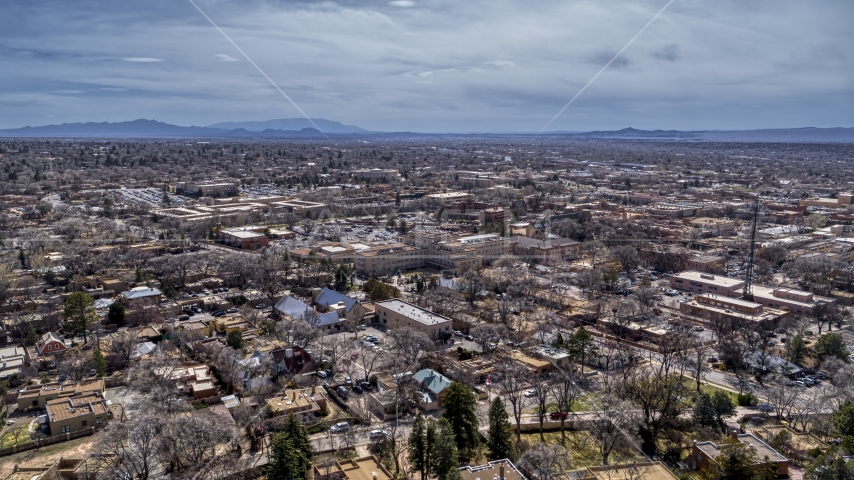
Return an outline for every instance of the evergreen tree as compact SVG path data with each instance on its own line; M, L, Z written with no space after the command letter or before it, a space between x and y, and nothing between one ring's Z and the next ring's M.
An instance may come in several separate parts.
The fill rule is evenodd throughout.
M236 350L240 350L244 348L245 344L241 330L233 330L227 334L226 340L226 344L230 347Z
M505 404L501 398L497 397L491 403L488 415L489 421L489 428L487 436L487 445L495 459L512 458L511 426Z
M841 360L846 361L848 357L849 353L843 337L839 334L835 333L830 333L820 336L814 347L814 351L816 358L821 362L830 357L835 357Z
M728 418L736 413L736 406L728 393L718 390L713 393L711 400L713 406L716 418L719 425L723 426L724 422L724 418Z
M313 447L306 431L295 416L291 413L285 422L282 432L272 437L270 445L269 462L266 473L268 479L287 480L304 480L313 460Z
M786 355L789 362L798 365L803 365L803 361L806 354L806 346L802 336L798 335L790 339L786 346Z
M848 461L837 451L829 451L820 456L811 464L807 468L804 473L804 480L849 480L854 478L854 462Z
M172 279L168 276L166 276L161 279L160 284L160 288L164 296L168 298L172 299L176 298L177 294L177 290L175 288Z
M467 455L474 453L479 444L478 423L476 412L476 398L473 392L466 386L458 382L453 382L445 391L442 403L443 409L442 418L447 420L454 435L457 449ZM437 474L443 471L439 470Z
M27 332L26 336L24 340L24 345L28 347L33 346L37 343L39 337L38 336L32 324L27 324Z
M702 426L717 426L717 417L712 399L710 395L706 393L701 393L697 398L694 407L693 417L695 422L696 423Z
M583 326L570 336L567 342L567 350L571 357L581 364L581 374L584 370L584 363L590 358L596 355L597 347L591 334Z
M288 436L284 433L273 435L270 443L269 452L269 462L266 469L267 478L281 480L304 480L306 472L300 470L299 465L299 455L294 447L293 439Z
M114 301L109 307L107 317L110 323L115 325L120 326L124 325L125 321L125 307L123 303L119 301Z
M416 471L420 472L421 480L426 480L426 476L429 468L426 458L427 454L426 433L426 421L421 411L418 412L412 424L412 428L409 438L409 449L408 460L412 468Z
M436 436L436 443L431 464L431 470L438 480L448 480L448 473L459 468L459 464L458 451L456 446L457 442L453 430L452 426L446 418L442 417L437 423Z
M82 333L84 337L84 342L88 343L88 328L90 324L98 318L94 305L95 302L93 298L82 292L74 292L66 298L64 302L63 313L67 323L72 330L77 333Z
M102 377L106 376L107 372L107 363L105 357L99 349L95 349L93 356L94 366L96 373L97 377Z

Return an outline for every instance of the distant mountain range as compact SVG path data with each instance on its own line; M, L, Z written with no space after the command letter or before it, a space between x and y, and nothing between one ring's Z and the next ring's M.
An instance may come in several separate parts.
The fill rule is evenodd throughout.
M323 133L312 127L306 119L291 119L273 120L266 122L235 122L233 128L190 126L179 126L153 120L139 119L131 121L111 123L106 122L70 123L32 127L28 126L15 129L0 129L0 137L105 137L200 138L228 138L232 137L245 138L267 137L274 138L323 138ZM315 123L328 134L339 135L361 133L372 133L358 127L352 127L336 122L320 119L316 119ZM294 129L285 130L269 128L267 124L293 125ZM240 125L251 124L251 129Z
M299 118L294 118L290 119L277 119L262 121L224 122L208 125L208 128L215 128L227 130L242 129L251 132L261 132L268 130L300 131L304 129L314 129L314 127L307 119ZM379 133L366 130L357 126L347 125L338 122L321 119L313 119L317 127L324 132L328 134L362 134Z
M181 138L323 138L324 134L336 137L420 137L449 136L533 136L533 134L432 134L408 132L383 132L369 131L360 127L322 119L313 119L322 132L311 126L309 120L292 118L263 121L223 122L205 126L181 126L145 119L112 123L70 123L11 129L0 129L0 137L70 137ZM854 143L854 128L808 128L719 131L641 130L630 128L614 131L569 132L548 132L539 136L545 138L679 141L710 142L761 142Z

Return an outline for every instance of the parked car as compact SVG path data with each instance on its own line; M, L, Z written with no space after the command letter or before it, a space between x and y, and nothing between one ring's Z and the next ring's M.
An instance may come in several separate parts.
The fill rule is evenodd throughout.
M550 418L554 420L566 419L568 415L568 412L562 411L558 412L551 412L550 414Z
M221 310L217 310L213 312L210 314L214 317L219 317L225 315L225 311Z
M373 387L373 385L371 383L364 381L359 384L364 390L370 391Z
M317 376L321 378L325 378L329 376L328 375L325 370L321 370L317 371Z
M770 404L764 403L762 403L757 406L760 411L763 412L773 412L776 408L775 406Z
M226 310L226 313L233 314L233 313L237 313L238 309L235 307L233 307Z
M696 326L695 329L696 332L700 332L704 331L704 327L700 326Z
M531 390L527 390L524 392L524 396L529 398L537 396L537 394L536 390L530 389Z
M266 306L266 305L262 303L257 305L253 308L260 310L262 310L267 307Z
M342 386L339 386L336 390L336 391L339 395L343 397L347 397L349 394L349 393L348 389Z
M471 335L465 335L465 337L463 337L467 340L472 341L474 340L474 337Z
M348 385L352 385L352 380L350 376L345 376L344 383Z
M345 432L349 430L349 424L346 422L340 422L333 425L329 430L333 433L341 433Z
M387 436L387 432L383 430L372 430L369 435L370 440L375 440L379 439L384 438Z
M351 390L357 393L363 393L364 391L364 389L359 385L353 385L351 388Z

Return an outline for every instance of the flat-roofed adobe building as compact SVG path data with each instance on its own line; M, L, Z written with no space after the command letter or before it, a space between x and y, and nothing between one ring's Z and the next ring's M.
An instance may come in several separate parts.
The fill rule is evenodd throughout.
M815 306L820 303L833 303L835 299L819 296L810 292L784 287L772 287L757 285L753 285L752 290L755 301L769 307L783 309L798 314L811 314Z
M51 435L57 435L94 427L99 428L105 426L109 418L109 411L107 405L107 401L100 392L89 392L82 394L48 401L46 405L47 420Z
M700 293L708 293L731 297L737 297L741 296L744 282L738 279L694 271L684 271L671 276L669 281L671 288L686 291Z
M436 339L450 335L452 330L452 319L434 313L404 301L396 299L377 303L375 309L378 321L392 328L407 327L424 332L429 338Z
M677 480L677 477L665 466L659 462L640 462L638 463L630 463L588 467L583 473L579 480Z
M459 468L460 476L463 480L528 480L520 471L509 459L502 459L489 462L483 465L469 466Z
M747 445L755 454L759 465L767 464L776 466L777 474L782 477L788 475L789 460L767 444L752 434L737 434L732 437L742 443ZM695 442L692 449L691 460L697 470L704 468L715 461L723 449L732 447L727 444L720 445L714 442L707 441L705 442Z
M775 325L788 315L787 311L764 306L759 303L728 297L711 294L699 294L690 301L681 303L679 307L680 311L695 316L707 319L724 318L728 319L735 324L747 325L760 323L768 326Z
M372 456L360 458L336 461L320 464L315 464L313 468L315 480L389 480L395 478L376 457Z
M760 285L753 285L751 291L753 295L753 302L769 308L800 314L811 314L816 305L836 301L831 298L818 296L810 292L784 287L772 287ZM744 282L738 279L694 271L685 271L672 276L669 281L672 288L685 291L710 294L734 298L742 297Z
M237 248L246 249L255 249L269 246L269 240L264 233L265 227L259 226L248 226L246 227L239 227L220 229L218 233L219 241L226 244Z

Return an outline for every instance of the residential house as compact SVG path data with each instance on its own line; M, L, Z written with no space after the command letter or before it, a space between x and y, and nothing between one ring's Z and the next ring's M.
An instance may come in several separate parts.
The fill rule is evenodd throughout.
M5 480L54 480L57 474L56 469L56 465L50 464L41 466L25 467L16 464L13 468L13 471L7 476L2 479Z
M527 480L518 468L508 459L502 459L489 462L482 465L460 467L459 472L462 480Z
M334 327L338 332L341 328L342 321L336 312L319 313L315 310L304 303L286 294L278 301L274 307L274 311L279 315L294 320L301 320L306 322L311 326L315 328L324 328L331 331Z
M452 381L443 375L431 369L425 369L417 372L412 376L413 380L420 386L420 390L417 394L419 404L424 411L429 411L437 409L441 407L441 400L446 389L451 385Z
M313 465L314 480L389 480L395 478L375 456L369 456L353 459L343 460Z
M52 400L74 396L92 392L103 393L105 390L104 380L96 378L84 380L78 383L70 381L62 383L57 382L38 385L29 386L19 391L17 399L18 409L22 411L32 408L44 409L47 403Z
M47 417L47 422L51 435L74 432L82 429L103 427L110 418L107 401L101 392L88 392L77 395L48 401L46 405Z
M147 306L158 305L161 301L162 293L159 289L151 287L138 287L121 293L120 296L120 300L128 309L139 309Z
M283 373L299 374L303 371L310 371L314 370L314 362L311 355L303 347L294 345L295 346L278 347L271 351L270 355L273 372L277 376Z
M336 312L340 318L344 318L350 320L361 320L367 312L366 308L358 300L333 290L324 287L317 295L314 301L319 310L326 312Z
M37 342L35 346L35 350L38 356L44 357L47 356L57 356L63 354L68 348L61 337L57 333L49 332L42 335Z
M731 437L748 446L755 454L759 464L770 464L776 466L777 474L780 476L788 475L789 460L767 444L752 434L740 434L736 433ZM727 445L720 445L712 441L698 442L695 441L692 448L691 459L695 469L699 470L708 466L721 454L722 449L727 448Z
M327 401L326 392L323 387L313 386L311 388L299 389L287 389L274 397L267 400L267 406L272 416L277 416L295 414L303 423L311 423L316 421L321 411L326 410L327 406Z
M8 379L10 376L19 374L27 362L27 353L25 348L20 346L10 346L6 347L0 348L0 380Z
M582 480L677 480L677 477L665 466L660 462L641 462L637 463L627 463L611 465L587 467L580 478Z

